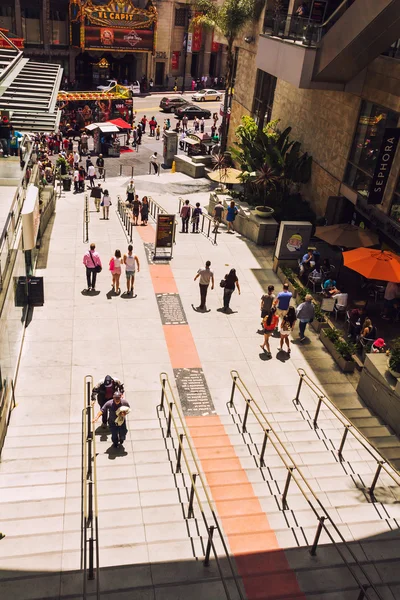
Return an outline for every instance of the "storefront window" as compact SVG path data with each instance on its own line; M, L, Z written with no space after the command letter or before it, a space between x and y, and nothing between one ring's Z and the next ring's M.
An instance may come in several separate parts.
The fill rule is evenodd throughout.
M397 186L394 193L393 198L390 215L393 220L400 224L400 176L397 183Z
M10 5L0 6L0 28L3 28L8 30L12 32L14 32L14 27L13 8L10 3Z
M30 7L26 7L22 9L22 22L23 36L27 44L38 44L42 43L41 23L40 18L40 7L35 5Z
M175 26L185 27L186 26L187 18L187 12L186 8L176 8L175 11Z
M54 45L62 45L66 46L69 44L68 37L68 30L67 15L64 11L54 10L50 10L51 34L51 38L50 43Z
M370 182L374 173L382 142L385 129L397 127L399 119L399 114L378 105L363 101L361 107L360 116L351 151L344 180L346 184L357 191L362 196L368 198Z
M257 124L263 123L263 125L267 124L271 119L274 96L277 78L263 71L258 69L257 74L252 114Z

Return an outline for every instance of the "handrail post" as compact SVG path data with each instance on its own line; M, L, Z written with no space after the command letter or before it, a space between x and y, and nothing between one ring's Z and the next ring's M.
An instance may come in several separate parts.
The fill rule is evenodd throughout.
M161 411L164 407L165 388L166 381L165 377L164 379L163 377L162 382L161 400L159 407Z
M286 481L284 491L282 497L282 502L283 510L287 510L287 504L286 499L289 488L290 483L294 467L289 467Z
M235 375L233 378L233 382L232 387L230 401L230 406L233 407L234 401L233 403L234 397L234 396L236 385L236 381L237 377Z
M300 378L297 390L295 399L294 399L297 404L299 404L299 397L303 381L303 375L300 375Z
M310 550L310 554L315 557L319 540L322 530L326 516L321 516L320 518L319 516L319 521L312 547Z
M248 415L251 399L247 399L246 402L246 406L243 421L242 432L246 432L247 431L246 427Z
M206 550L205 558L204 562L204 566L209 566L210 552L211 552L213 535L215 527L216 526L211 525L209 528L209 535Z
M360 588L360 592L358 596L357 600L364 600L365 596L366 590L368 586L364 587L363 585L361 590Z
M318 427L317 426L317 422L318 418L322 403L322 398L323 397L319 396L317 407L313 421L314 428Z
M122 163L118 166L120 167L119 170L119 176L122 176Z
M182 448L184 436L184 434L180 434L179 437L179 443L177 459L176 472L176 473L180 473L181 471L181 460Z
M340 446L338 451L338 455L341 460L342 458L342 454L343 450L346 440L349 429L349 426L347 425L346 424L345 429L342 438Z
M268 435L270 431L268 428L267 430L265 430L263 443L261 452L260 457L260 464L261 466L265 466L264 456L268 439Z
M89 540L89 568L88 579L90 580L94 580L94 551L93 553L94 547L93 541L93 536L91 536Z
M191 488L189 501L188 514L188 519L193 518L194 514L193 508L193 504L195 491L195 484L197 476L197 474L193 474L193 480Z
M171 426L172 416L173 402L170 402L169 405L169 412L167 424L167 438L170 437L171 437Z
M370 494L373 495L374 491L380 475L380 473L384 463L383 461L379 461L378 464L377 470L376 470L374 478L370 488L369 491Z

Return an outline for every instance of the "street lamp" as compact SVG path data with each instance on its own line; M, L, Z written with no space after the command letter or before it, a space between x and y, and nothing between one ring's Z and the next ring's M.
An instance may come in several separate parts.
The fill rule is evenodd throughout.
M185 84L186 66L188 50L189 30L190 21L192 17L192 13L190 8L188 8L187 11L187 30L185 34L184 45L184 60L183 73L182 86L181 93L183 94L185 91Z

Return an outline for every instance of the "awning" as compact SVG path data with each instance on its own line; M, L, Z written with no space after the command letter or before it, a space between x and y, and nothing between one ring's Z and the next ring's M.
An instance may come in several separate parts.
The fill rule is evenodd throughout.
M101 132L106 133L110 133L119 132L119 128L118 127L114 125L109 123L104 123L106 124L99 124L99 128Z
M90 131L97 129L100 129L101 132L106 133L110 133L119 132L119 128L111 122L107 121L108 122L92 123L84 128Z
M113 124L122 129L131 129L131 125L127 122L121 118L117 118L109 121L108 122Z

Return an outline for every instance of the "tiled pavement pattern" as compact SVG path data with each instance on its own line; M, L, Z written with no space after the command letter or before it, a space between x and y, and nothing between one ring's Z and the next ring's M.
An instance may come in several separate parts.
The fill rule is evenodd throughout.
M202 367L218 416L190 417L188 425L229 546L243 578L248 599L305 598L333 600L357 600L358 590L338 551L323 533L316 557L310 557L307 548L316 533L316 517L293 482L289 489L287 511L279 504L287 473L270 444L266 448L266 467L260 468L257 457L263 436L250 414L246 434L241 433L244 406L238 399L234 409L227 406L231 386L230 369L238 370L322 503L385 600L400 597L399 493L382 475L373 505L363 492L370 484L376 467L367 455L348 438L342 463L336 459L342 431L329 411L321 410L318 431L310 425L316 401L305 389L300 408L293 404L298 382L296 368L303 367L343 409L358 411L359 418L371 418L359 402L351 378L340 373L313 333L304 347L294 343L291 358L262 362L258 348L259 298L266 281L277 282L271 271L271 250L255 248L239 237L220 234L217 248L200 235L179 235L171 267L147 264L142 238L151 238L151 227L135 229L134 245L141 262L134 300L111 296L107 265L116 247L125 250L126 240L115 212L107 223L91 212L90 239L96 241L104 266L98 285L100 295L82 295L85 282L81 258L86 247L82 242L82 198L68 194L58 202L57 213L40 256L45 280L46 305L36 310L26 333L17 385L17 401L0 466L0 530L7 535L0 543L1 597L19 600L81 597L80 544L81 411L84 374L93 374L95 381L110 372L124 380L131 409L126 453L111 453L109 441L98 436L98 463L102 599L161 600L184 598L222 600L225 596L214 564L203 568L204 533L199 522L185 520L182 507L187 501L187 477L171 473L172 441L166 439L155 408L160 400L159 372L166 371L173 382L173 368ZM216 312L222 297L219 287L209 294L210 313L199 314L190 309L199 292L193 275L210 258L218 281L232 266L237 269L243 295L233 294L231 316ZM156 293L179 293L189 325L161 325ZM171 175L154 180L145 177L136 184L170 210L177 210L177 197L167 193L168 185L178 187L179 179ZM115 179L109 186L114 197L126 180ZM192 337L193 343L181 364L182 346ZM193 194L190 200L206 202L204 193ZM346 549L342 548L345 559L354 562ZM230 581L231 599L238 596ZM383 434L378 421L370 424ZM168 289L163 278L167 269Z

